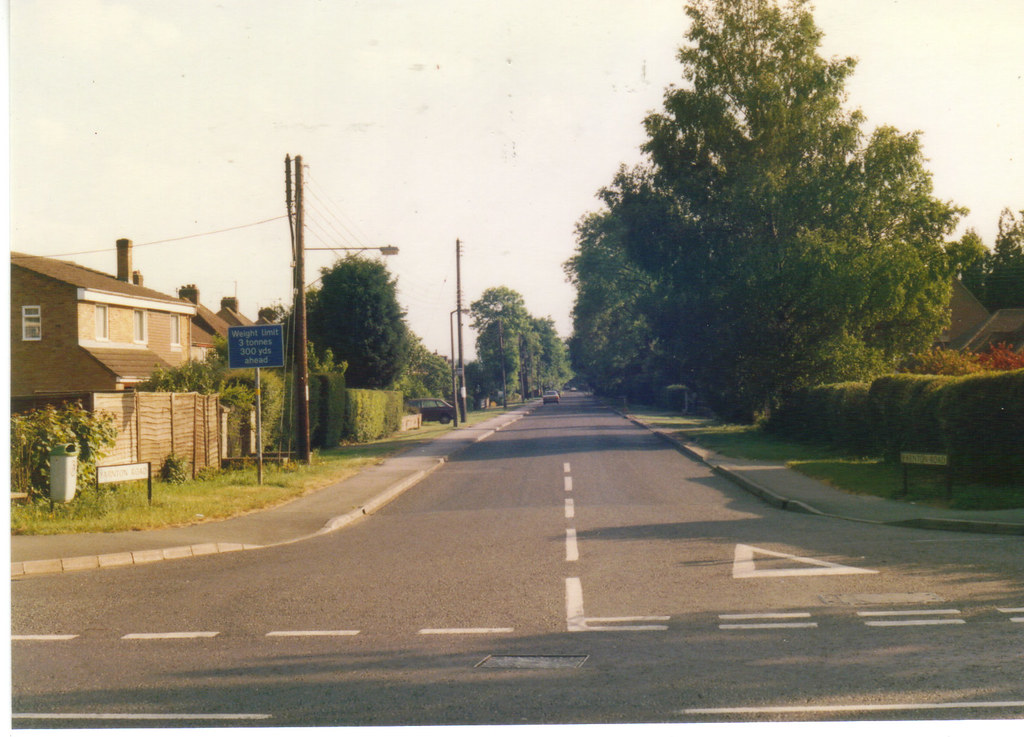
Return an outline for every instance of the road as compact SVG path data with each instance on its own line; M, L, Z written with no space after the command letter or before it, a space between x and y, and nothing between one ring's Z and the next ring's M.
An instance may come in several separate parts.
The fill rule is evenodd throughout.
M558 405L545 405L465 452L381 511L341 531L292 545L149 565L24 579L12 582L14 727L552 724L829 720L1015 719L1024 716L1024 541L1017 537L901 529L791 513L770 508L588 397L569 395Z

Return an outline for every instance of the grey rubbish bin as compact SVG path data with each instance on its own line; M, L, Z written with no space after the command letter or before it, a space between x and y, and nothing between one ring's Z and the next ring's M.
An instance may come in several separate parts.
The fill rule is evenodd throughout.
M50 497L53 502L69 502L75 497L77 481L78 449L74 443L59 444L50 450Z

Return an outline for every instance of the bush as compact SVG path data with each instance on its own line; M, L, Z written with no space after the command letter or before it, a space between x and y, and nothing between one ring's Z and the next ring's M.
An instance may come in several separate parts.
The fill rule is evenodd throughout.
M344 428L345 437L356 442L366 442L385 437L399 430L401 426L401 419L404 413L404 403L403 396L400 392L357 389L346 389L347 409Z
M956 474L983 481L1024 480L1024 370L1006 372L986 372L965 376L920 376L903 374L878 378L869 386L856 383L814 387L797 392L778 409L764 426L768 432L798 440L830 443L854 453L881 453L889 462L898 462L901 451L947 453Z
M965 378L948 387L942 398L940 407L947 443L954 469L994 480L1024 480L1024 370L1008 372L981 374Z
M167 483L180 484L188 482L190 474L190 465L187 460L180 456L172 454L167 456L160 469L160 476L161 480Z
M107 413L88 412L78 403L65 405L59 408L47 407L11 416L11 453L12 491L46 497L49 493L49 452L57 444L75 443L79 448L77 490L82 491L95 487L96 465L108 449L112 448L118 434L113 417Z

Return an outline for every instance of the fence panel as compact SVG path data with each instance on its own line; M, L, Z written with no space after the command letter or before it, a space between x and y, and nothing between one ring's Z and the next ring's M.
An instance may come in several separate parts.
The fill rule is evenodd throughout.
M182 457L192 465L193 473L208 466L219 467L223 456L221 444L221 415L218 396L193 393L147 392L127 392L123 393L98 393L94 395L94 408L113 414L119 432L115 447L104 459L105 464L150 462L158 469L170 454Z

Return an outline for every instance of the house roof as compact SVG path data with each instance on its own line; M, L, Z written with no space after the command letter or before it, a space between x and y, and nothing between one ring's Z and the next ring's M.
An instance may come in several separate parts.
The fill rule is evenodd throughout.
M1020 350L1024 345L1024 308L1000 309L961 339L955 347L972 351L983 351L992 345L1002 342L1007 342L1016 350Z
M222 306L222 309L217 314L227 325L238 327L246 327L254 325L254 322L237 311L226 306Z
M191 305L188 301L161 293L151 289L120 280L108 274L70 262L34 255L12 252L11 257L12 267L19 267L73 286L102 291L136 298Z
M127 381L139 381L147 379L155 368L171 368L171 364L153 352L147 349L129 349L82 347L85 351L119 379Z
M217 335L226 339L228 334L229 323L225 321L222 317L200 303L196 305L197 311L196 315L193 319L193 325L199 327L207 337L211 338L208 342L212 342L212 336ZM197 336L193 335L193 342L198 342Z

